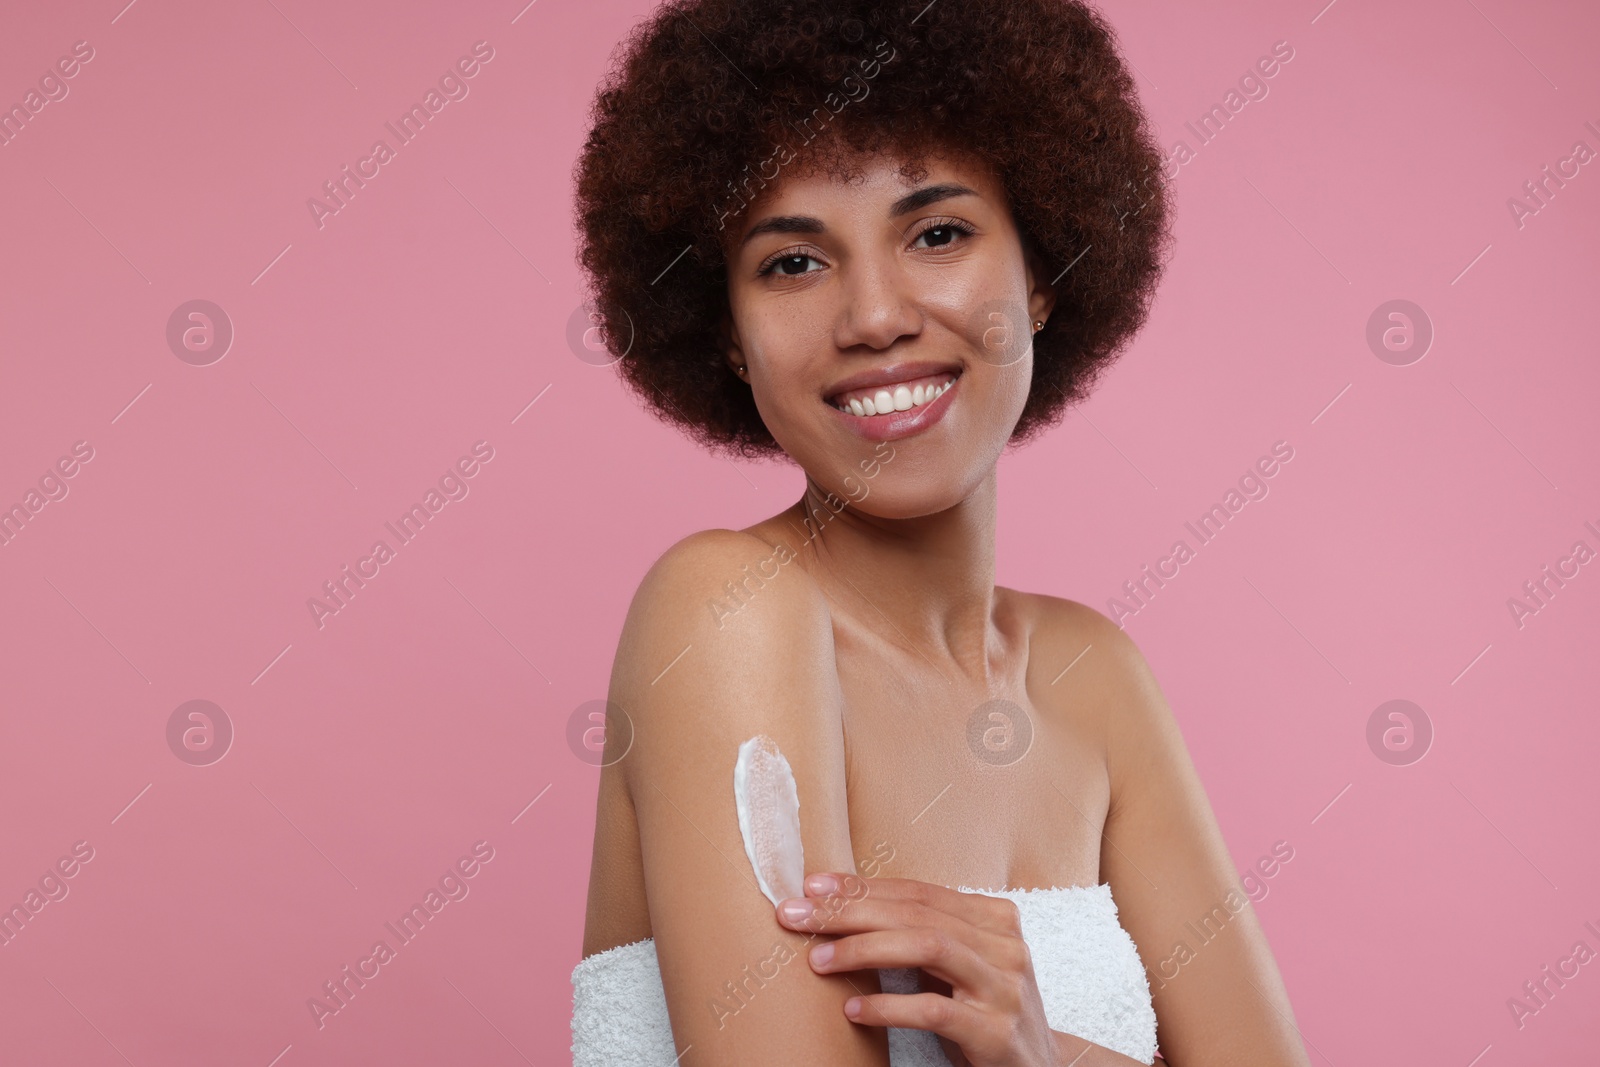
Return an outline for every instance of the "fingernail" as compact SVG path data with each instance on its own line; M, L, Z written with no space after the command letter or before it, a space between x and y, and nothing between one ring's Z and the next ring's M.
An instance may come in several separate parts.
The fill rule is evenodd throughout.
M859 997L851 997L846 1002L844 1006L845 1014L852 1019L856 1018L860 1015L861 1009L861 1002Z
M813 906L809 901L802 899L794 899L785 902L781 907L782 916L792 922L800 922L807 918L813 911Z
M829 942L818 945L811 950L810 957L811 963L817 967L824 967L834 958L835 951L833 943Z
M805 882L806 888L813 893L819 894L837 893L840 888L838 879L830 874L820 873L808 876Z

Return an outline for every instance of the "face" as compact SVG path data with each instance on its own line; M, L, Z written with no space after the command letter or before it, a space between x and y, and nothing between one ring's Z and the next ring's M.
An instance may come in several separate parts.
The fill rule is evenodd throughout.
M1032 323L1048 318L1055 297L1034 258L1025 254L1000 180L984 162L958 154L929 158L924 178L910 185L898 173L901 159L885 155L859 158L860 181L846 183L821 172L785 174L745 211L729 252L728 364L743 372L767 429L819 489L852 501L859 510L884 518L907 518L941 511L967 498L992 471L1026 404L1032 376Z

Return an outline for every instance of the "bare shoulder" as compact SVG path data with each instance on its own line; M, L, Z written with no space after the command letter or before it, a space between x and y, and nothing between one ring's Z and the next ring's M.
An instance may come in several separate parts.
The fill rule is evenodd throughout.
M775 584L778 599L805 599L808 592L821 596L814 583L802 569L790 565L794 553L771 544L751 532L709 528L684 537L663 552L643 577L635 596L635 609L642 598L650 608L661 608L660 599L692 593L708 598L718 596L729 602L752 598L780 574L797 580ZM704 601L696 606L706 609Z
M773 546L752 534L716 528L686 536L663 553L644 576L630 606L618 646L611 679L611 697L631 715L649 714L670 728L674 714L705 716L715 710L732 730L788 713L792 702L766 703L758 715L751 705L777 686L799 693L838 690L831 623L826 600L813 580L796 563L779 560Z
M1067 716L1100 746L1109 783L1111 810L1116 813L1152 786L1163 788L1153 777L1190 763L1186 742L1150 664L1131 636L1103 613L1078 601L1041 594L1022 594L1030 604L1030 691L1045 694L1044 705L1051 714Z
M768 651L760 647L787 638L809 643L813 652L820 641L831 648L831 628L826 599L810 576L793 562L793 554L748 533L721 528L697 532L678 541L659 557L640 582L624 624L613 675L613 685L636 691L641 686L654 685L681 653L694 656L693 662L725 660L741 653Z
M641 581L636 597L648 596L687 581L696 581L702 585L738 575L742 567L755 561L771 547L754 535L743 531L715 528L696 532L683 537L664 551L646 573Z
M1131 637L1107 616L1082 602L1050 595L1006 590L1016 602L1030 634L1030 679L1042 679L1042 690L1084 710L1094 712L1108 732L1117 728L1120 719L1121 733L1159 711L1148 698L1154 678L1147 661Z
M1035 630L1035 634L1053 640L1078 640L1086 645L1093 645L1108 653L1123 657L1139 654L1131 637L1111 619L1093 607L1071 599L1046 594L1006 590L1010 595L1027 604Z

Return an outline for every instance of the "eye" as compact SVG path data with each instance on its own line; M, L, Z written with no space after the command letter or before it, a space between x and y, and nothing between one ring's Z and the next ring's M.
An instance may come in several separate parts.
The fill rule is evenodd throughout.
M956 242L958 237L971 237L975 231L966 224L954 219L934 219L918 233L914 241L930 238L930 247L946 247Z
M763 262L757 271L758 277L776 273L786 276L793 276L809 272L805 266L808 261L815 263L819 261L805 253L791 250L787 250L773 255Z

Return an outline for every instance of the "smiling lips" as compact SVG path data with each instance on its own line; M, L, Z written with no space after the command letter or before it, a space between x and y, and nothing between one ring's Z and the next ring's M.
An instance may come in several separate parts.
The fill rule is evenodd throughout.
M871 387L847 391L834 396L830 402L841 410L847 410L858 416L886 415L898 411L906 411L929 404L944 392L957 376L949 373L940 373L887 386Z
M950 395L960 373L941 372L894 383L849 390L831 396L825 401L855 433L871 441L888 441L908 436L930 427L941 419L954 398Z

